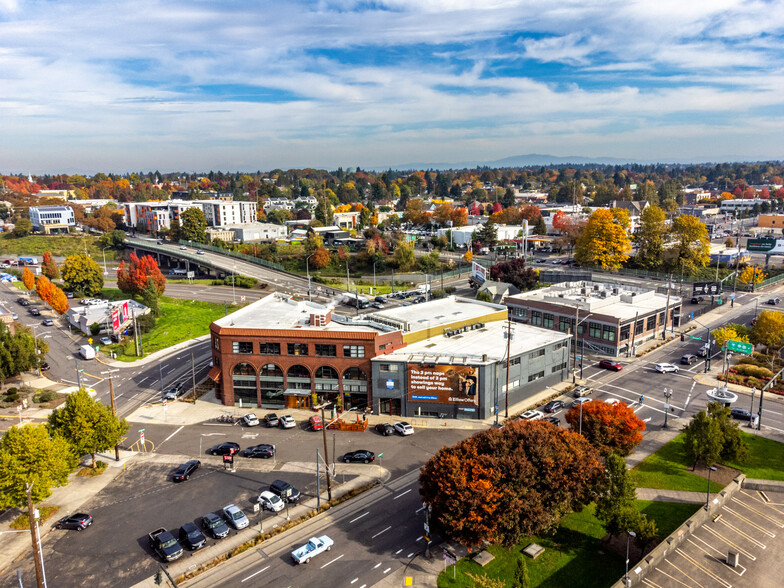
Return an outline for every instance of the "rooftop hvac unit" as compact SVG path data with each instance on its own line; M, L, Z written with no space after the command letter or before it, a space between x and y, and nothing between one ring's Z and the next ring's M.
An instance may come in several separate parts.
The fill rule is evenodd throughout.
M593 287L594 291L599 291L600 287L599 285L594 285Z
M614 295L618 295L619 293L619 289L618 287L614 287L612 291Z
M581 289L581 294L583 295L587 295L588 293L588 289L584 287L582 288Z

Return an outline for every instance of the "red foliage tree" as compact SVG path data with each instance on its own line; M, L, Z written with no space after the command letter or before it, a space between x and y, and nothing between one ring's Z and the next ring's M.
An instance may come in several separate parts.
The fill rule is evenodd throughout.
M45 276L51 280L56 278L59 274L59 270L56 263L53 258L51 252L46 252L43 254L42 271Z
M604 456L614 451L624 456L629 455L634 448L642 441L643 432L646 428L645 422L638 418L631 407L625 403L621 402L610 404L598 400L582 403L582 435ZM566 413L565 418L574 430L580 430L580 407L574 407Z
M165 290L166 280L159 268L157 263L153 257L149 255L139 258L135 253L131 253L130 259L130 263L127 267L124 260L121 262L117 270L117 278L118 288L125 293L131 296L135 296L141 294L147 286L150 277L155 284L158 294L162 295Z
M420 474L420 492L425 503L432 507L434 524L448 537L465 545L478 545L485 541L513 545L523 536L545 532L555 527L562 516L595 499L602 472L598 452L580 435L544 422L516 422L502 429L493 429L481 432L453 446L441 448L423 467Z
M571 218L565 213L561 210L558 210L553 217L552 224L553 228L557 229L561 233L566 233L572 228L573 224Z

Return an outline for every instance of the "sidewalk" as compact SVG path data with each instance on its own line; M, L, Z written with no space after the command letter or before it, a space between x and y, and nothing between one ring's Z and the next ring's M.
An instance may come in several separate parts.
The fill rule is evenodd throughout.
M706 494L702 492L668 490L644 488L636 488L636 496L638 500L685 503L704 504L706 501Z

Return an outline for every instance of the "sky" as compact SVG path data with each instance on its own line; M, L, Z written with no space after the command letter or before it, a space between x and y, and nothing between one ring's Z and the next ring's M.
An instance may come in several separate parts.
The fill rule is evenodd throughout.
M271 1L91 0L0 0L0 173L79 173L141 171L247 171L296 168L385 167L414 162L488 161L526 153L647 161L742 161L784 159L784 3L780 0L559 0L377 0Z

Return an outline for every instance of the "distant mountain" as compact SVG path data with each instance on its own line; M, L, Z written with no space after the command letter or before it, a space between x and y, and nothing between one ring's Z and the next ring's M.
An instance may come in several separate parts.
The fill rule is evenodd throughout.
M507 167L520 167L573 164L579 165L594 164L602 164L619 165L638 162L634 160L606 157L590 158L578 156L569 156L563 157L544 154L528 154L508 157L492 161L468 161L449 163L418 162L389 166L379 166L371 168L380 171L384 169L404 170L415 169L472 169L478 167L500 168Z

